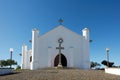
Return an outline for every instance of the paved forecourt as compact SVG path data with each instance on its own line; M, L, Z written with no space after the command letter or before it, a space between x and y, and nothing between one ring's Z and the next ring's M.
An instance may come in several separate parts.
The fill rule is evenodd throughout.
M99 70L88 70L72 69L52 69L50 68L48 69L32 70L33 71L29 70L26 70L16 71L15 74L8 75L2 76L0 76L0 80L120 80L120 76L113 75L109 74L107 74L103 71Z

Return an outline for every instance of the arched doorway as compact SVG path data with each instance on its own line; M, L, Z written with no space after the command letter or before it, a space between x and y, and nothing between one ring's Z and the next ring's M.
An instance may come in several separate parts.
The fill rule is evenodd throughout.
M67 61L66 57L62 54L61 55L61 63L63 67L67 67ZM54 62L54 66L58 66L59 60L59 54L55 57Z

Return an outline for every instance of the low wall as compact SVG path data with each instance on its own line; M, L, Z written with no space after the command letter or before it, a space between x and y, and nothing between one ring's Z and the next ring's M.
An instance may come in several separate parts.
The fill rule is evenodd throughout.
M3 75L13 73L14 68L0 68L0 75Z
M120 68L105 68L105 72L108 73L118 75L120 75Z

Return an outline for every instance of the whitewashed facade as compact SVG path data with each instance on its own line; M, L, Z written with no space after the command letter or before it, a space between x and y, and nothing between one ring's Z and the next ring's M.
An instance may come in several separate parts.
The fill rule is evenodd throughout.
M90 68L89 49L89 30L86 28L82 30L82 36L76 33L61 25L41 36L39 35L39 31L37 29L33 29L32 32L32 49L30 50L28 50L26 45L23 45L22 48L22 69L29 69L34 70L42 68L51 67L55 67L58 63L58 53L59 53L57 49L55 48L59 46L58 39L62 38L63 39L63 43L60 45L65 48L62 51L61 49L62 54L61 59L62 65L66 67L72 67L84 69L88 69Z

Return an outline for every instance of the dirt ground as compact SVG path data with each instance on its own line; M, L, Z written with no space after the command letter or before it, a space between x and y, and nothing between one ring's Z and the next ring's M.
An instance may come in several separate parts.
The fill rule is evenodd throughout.
M113 75L109 74L107 74L103 71L99 70L89 70L73 69L41 69L39 70L32 70L34 71L28 70L23 70L15 71L14 74L12 74L0 76L0 80L120 80L120 76Z

